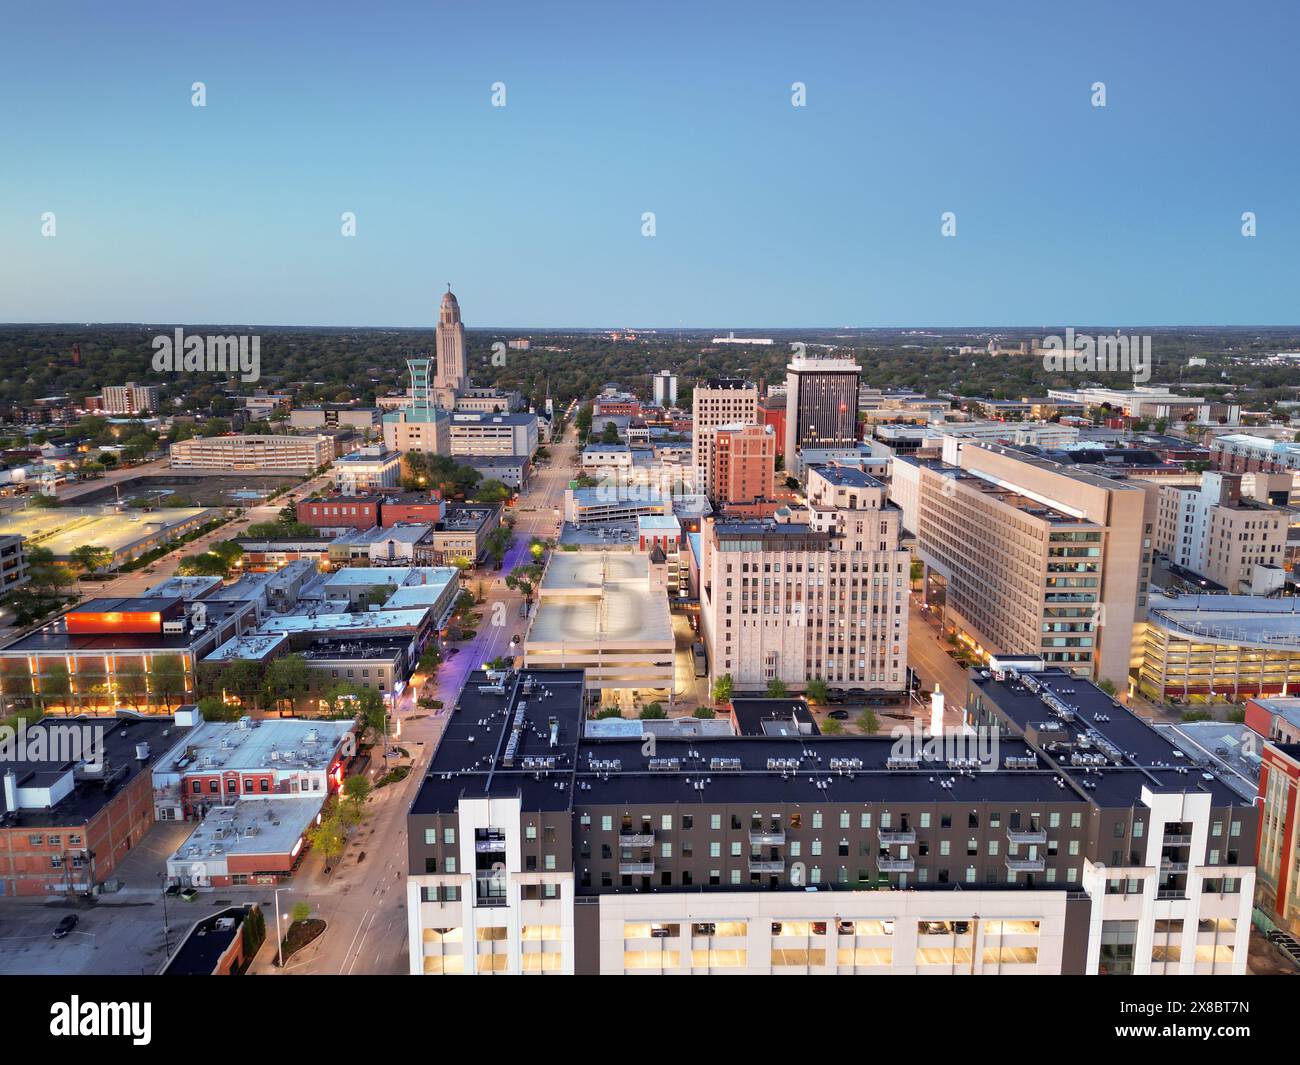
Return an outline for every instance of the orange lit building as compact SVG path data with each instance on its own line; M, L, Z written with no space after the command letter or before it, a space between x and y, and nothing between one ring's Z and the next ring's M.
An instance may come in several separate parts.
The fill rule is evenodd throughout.
M763 425L722 426L714 431L714 444L711 450L712 468L709 479L711 501L716 505L745 504L771 498L774 493L776 438L773 428Z

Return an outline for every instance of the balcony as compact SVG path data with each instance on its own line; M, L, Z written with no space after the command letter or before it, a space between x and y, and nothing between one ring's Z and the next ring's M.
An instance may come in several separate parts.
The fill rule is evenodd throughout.
M1167 874L1186 873L1189 869L1189 863L1186 861L1180 861L1162 857L1160 863L1160 872Z
M1047 832L1043 829L1007 829L1007 836L1010 843L1028 845L1041 845L1047 843Z
M748 834L751 845L760 846L777 846L785 844L785 832L778 830L765 832L759 831L752 831Z
M877 867L880 872L889 873L914 872L915 862L913 858L886 858L882 857L877 859Z
M748 863L748 869L751 874L783 874L785 870L785 862L781 860L767 860L751 858Z
M1030 858L1006 857L1006 866L1008 871L1017 873L1024 872L1042 872L1045 868L1045 858Z
M1192 842L1192 838L1190 834L1167 834L1163 837L1162 846L1189 846Z
M891 829L879 828L878 833L880 843L885 846L897 844L908 845L916 844L916 834L914 830L906 829Z
M620 875L652 875L654 871L654 863L651 861L631 861L629 862L620 862L619 867L619 871Z
M626 832L620 832L619 839L620 846L627 847L648 847L654 844L655 837L653 832L644 832L640 833Z
M504 853L506 849L506 842L504 836L495 836L484 839L476 839L475 844L475 849L476 853Z

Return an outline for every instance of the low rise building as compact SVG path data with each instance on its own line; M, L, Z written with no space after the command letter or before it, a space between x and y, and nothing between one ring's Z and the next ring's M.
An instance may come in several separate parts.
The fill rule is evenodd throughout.
M306 475L330 464L336 455L333 440L323 435L300 436L232 435L190 439L170 445L170 465L173 470L223 472L290 473Z
M397 488L401 474L401 455L396 451L380 447L363 447L338 459L334 468L335 485L343 495L353 495Z
M0 765L4 791L0 792L0 896L82 895L107 879L154 823L151 777L153 767L184 744L191 729L169 717L146 718L122 714L110 717L48 718L21 729L18 749L11 750Z
M333 537L349 531L370 529L380 523L380 496L349 496L313 497L298 502L296 506L297 521L318 531L320 535Z

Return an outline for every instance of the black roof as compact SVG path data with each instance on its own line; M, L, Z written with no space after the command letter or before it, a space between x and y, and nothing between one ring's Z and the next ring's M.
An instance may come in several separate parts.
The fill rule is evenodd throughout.
M243 921L252 908L251 904L228 908L199 921L184 940L160 975L186 976L191 975L201 976L212 975L218 962L235 938L242 933ZM233 923L228 929L218 927L225 919L231 919Z

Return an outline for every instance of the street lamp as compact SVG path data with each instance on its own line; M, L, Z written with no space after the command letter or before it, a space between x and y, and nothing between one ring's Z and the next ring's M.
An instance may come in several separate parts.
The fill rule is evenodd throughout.
M166 902L166 874L158 871L157 875L160 886L160 891L162 898L164 928L165 948L165 955L170 957L170 938Z

